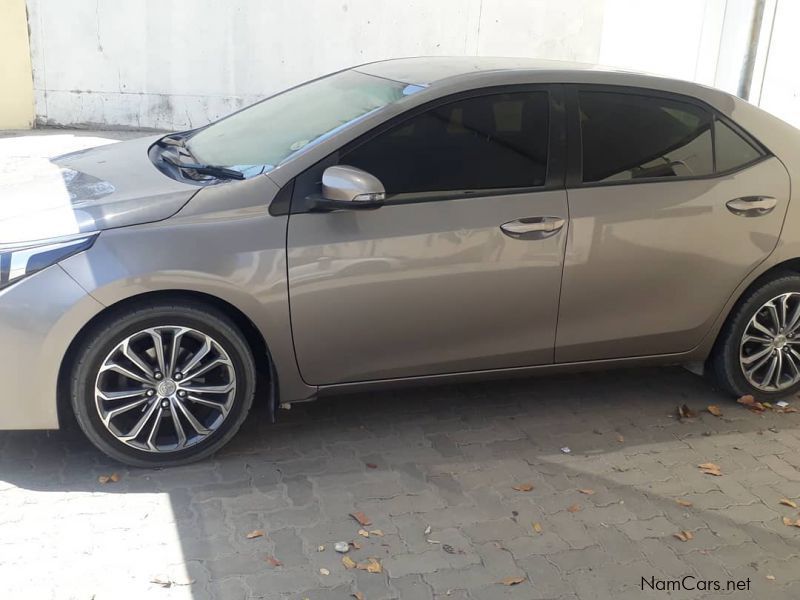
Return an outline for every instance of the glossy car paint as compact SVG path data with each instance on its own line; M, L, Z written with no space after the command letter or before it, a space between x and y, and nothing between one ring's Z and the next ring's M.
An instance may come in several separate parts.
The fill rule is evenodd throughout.
M731 307L744 289L770 268L800 255L800 207L790 199L786 170L795 181L800 170L800 132L764 112L722 92L689 83L575 65L524 60L431 58L381 62L360 67L363 71L421 85L424 89L339 131L262 176L200 188L169 179L142 157L150 140L116 144L103 159L93 151L81 155L81 170L126 190L119 203L109 202L94 212L94 227L103 230L93 247L0 292L0 378L12 386L0 398L3 428L55 428L57 376L74 337L106 308L143 294L185 290L218 298L240 311L261 331L276 367L281 402L302 400L321 393L412 383L619 365L704 361ZM347 143L406 110L462 91L519 84L598 84L652 89L694 97L728 116L763 143L776 157L729 176L689 182L676 197L647 183L522 194L501 213L476 199L381 208L373 213L270 214L269 205L294 178ZM618 328L619 315L600 275L613 278L626 247L663 261L674 287L684 269L688 278L681 289L696 294L705 314L688 298L676 298L667 316L678 330L667 334L655 314L666 307L644 289L650 281L645 263L631 264L634 280L626 289L648 309L635 317L637 326ZM722 216L729 192L762 182L781 202L769 219ZM563 230L545 240L515 240L498 232L503 221L546 213L571 218ZM589 332L550 323L541 311L553 311L553 276L564 259L566 310L592 326ZM655 203L653 222L645 222L631 197L639 186L643 203ZM658 237L653 233L665 228L695 231L696 237ZM378 345L380 332L396 334L405 346ZM699 272L720 272L713 287L696 291L704 283ZM594 265L601 273L583 282L577 276L586 265ZM323 270L324 261L352 285L345 287ZM712 239L719 227L733 227L722 235L724 246L717 247ZM431 321L419 303L427 303L442 320ZM312 310L315 306L343 322L325 321ZM454 313L459 310L469 320L459 332ZM389 290L398 290L403 276L412 284L390 297ZM334 234L326 248L313 236ZM528 304L512 294L536 292ZM485 261L493 256L504 270L497 272ZM631 229L637 218L651 235ZM464 346L441 343L451 334ZM598 291L608 294L601 304L591 295ZM164 204L135 198L166 197ZM666 258L667 251L679 248L682 256ZM144 193L137 193L135 178L141 176ZM431 242L434 254L424 254L423 243ZM586 316L593 305L599 311L595 320ZM480 286L479 275L491 278L486 287ZM360 353L356 356L342 352L348 346ZM292 326L304 330L292 340ZM692 226L699 213L704 226ZM309 322L299 322L298 309ZM287 264L287 226L290 232Z

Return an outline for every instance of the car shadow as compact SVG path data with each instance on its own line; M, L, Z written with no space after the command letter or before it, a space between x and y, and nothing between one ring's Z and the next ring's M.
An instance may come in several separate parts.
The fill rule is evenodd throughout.
M167 495L185 569L194 584L185 587L185 598L349 598L356 590L400 598L409 576L395 577L391 557L427 549L412 540L414 521L458 533L471 524L543 521L575 504L609 512L608 507L622 500L630 520L664 519L684 529L694 530L699 542L692 549L717 547L732 530L749 541L797 554L800 544L783 529L699 508L689 515L674 496L737 492L728 480L701 475L697 460L719 463L725 474L767 470L763 465L751 470L754 442L767 457L776 443L797 443L798 414L753 413L711 387L707 381L677 368L637 369L343 395L282 410L275 426L268 423L265 392L237 437L215 457L200 463L168 469L129 469L103 456L74 428L56 432L0 432L0 494L15 491L108 494L112 512L115 496L135 494ZM383 532L379 544L371 538L371 552L390 566L379 577L342 569L339 557L329 547L336 541L357 539L358 527L348 513L362 509ZM530 480L536 489L522 497L511 489L512 483ZM457 534L467 556L477 552L477 540ZM763 483L777 487L792 474L774 475ZM676 408L685 404L696 414L679 420ZM98 477L118 473L118 482L101 484ZM583 522L586 531L603 533L599 523ZM671 538L667 543L680 555L687 548ZM253 530L264 530L263 540L246 538ZM713 403L723 414L716 418L705 409ZM592 488L597 494L580 494L578 488ZM328 576L319 575L320 567L334 572Z

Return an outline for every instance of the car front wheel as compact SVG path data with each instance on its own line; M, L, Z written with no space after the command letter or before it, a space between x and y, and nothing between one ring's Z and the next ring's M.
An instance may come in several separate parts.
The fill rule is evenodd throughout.
M740 301L726 325L716 346L711 362L716 379L727 390L738 396L749 394L760 400L766 401L789 395L800 389L800 274L784 273L749 291Z
M156 467L188 463L210 455L227 443L241 426L252 404L256 378L254 362L246 340L234 323L218 310L200 304L177 302L154 302L105 318L91 330L74 366L71 383L72 406L81 429L98 448L111 457L130 465Z

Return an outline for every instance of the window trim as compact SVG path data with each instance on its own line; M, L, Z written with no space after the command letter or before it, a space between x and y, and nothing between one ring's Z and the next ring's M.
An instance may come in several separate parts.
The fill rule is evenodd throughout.
M697 98L678 93L639 87L601 84L565 84L565 93L567 112L567 124L568 154L566 176L566 189L574 189L639 184L705 180L722 178L746 169L775 156L767 147L751 134L731 119L707 103ZM583 151L579 99L579 92L602 92L654 97L692 105L710 113L711 118L713 174L695 175L673 177L653 177L624 180L583 182ZM720 172L716 172L716 123L719 119L759 152L760 156L748 162L728 170Z
M295 182L316 172L320 172L329 166L338 164L341 156L387 131L429 110L461 100L511 93L546 92L548 99L548 162L544 185L538 186L468 190L413 192L388 195L385 207L408 204L542 192L564 189L567 159L566 108L564 97L564 86L560 84L511 84L467 90L443 96L419 105L391 118L344 145L299 174L292 181L294 186L289 214L301 214L311 211L308 196L304 191L305 185L296 185Z

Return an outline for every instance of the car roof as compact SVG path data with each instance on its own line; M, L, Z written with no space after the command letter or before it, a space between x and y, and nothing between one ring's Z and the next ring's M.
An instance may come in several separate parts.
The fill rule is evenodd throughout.
M452 56L430 56L424 57L399 58L374 62L355 67L357 71L414 85L429 86L448 80L459 79L474 79L490 73L514 72L516 74L523 72L540 75L547 74L555 82L562 76L573 75L580 72L602 72L611 75L636 75L664 79L656 76L630 72L603 66L585 63L517 57L474 57Z

